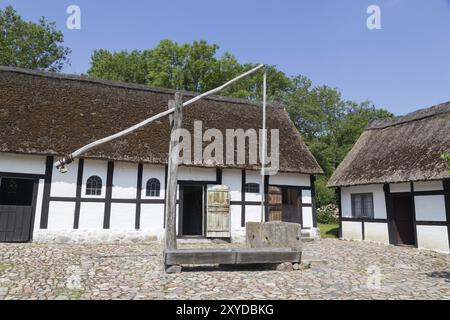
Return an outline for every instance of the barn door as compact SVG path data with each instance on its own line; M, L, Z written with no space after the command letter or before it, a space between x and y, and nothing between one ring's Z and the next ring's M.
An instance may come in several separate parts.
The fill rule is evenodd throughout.
M0 242L26 242L30 240L31 236L31 226L33 211L33 198L35 185L35 181L31 179L24 179L3 177L0 181Z
M228 186L218 185L220 186L213 186L208 188L207 193L207 232L206 236L210 238L231 238L230 221L230 194Z
M269 186L269 221L282 221L282 195L281 188L272 186Z

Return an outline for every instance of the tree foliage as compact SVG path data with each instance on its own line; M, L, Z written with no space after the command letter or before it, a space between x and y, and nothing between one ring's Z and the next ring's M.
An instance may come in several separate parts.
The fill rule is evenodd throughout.
M68 57L71 51L66 47L62 45L64 38L62 33L56 29L54 22L50 22L43 17L36 23L23 21L21 17L15 11L12 6L8 6L0 11L0 65L33 69L55 71L59 71L69 62Z
M336 201L334 191L326 187L327 180L351 148L370 121L375 118L385 118L392 117L391 113L383 109L375 108L369 101L358 103L343 99L340 90L326 86L314 86L306 76L289 77L274 66L268 66L268 95L270 100L278 100L283 102L292 120L300 132L326 174L316 180L317 206L323 206ZM90 76L160 87L201 92L217 87L234 77L256 66L256 64L241 64L231 53L224 53L221 57L217 57L218 46L204 41L195 41L191 44L181 44L168 40L163 40L154 48L141 51L124 51L112 53L104 49L96 50L91 57L91 67L88 72ZM262 99L262 74L259 72L245 78L220 93L229 96L258 100Z
M256 66L256 64L240 64L234 56L229 53L223 54L220 58L216 57L219 46L214 44L210 45L205 41L195 41L191 44L181 44L168 40L163 40L154 48L141 51L122 51L112 53L103 49L94 51L91 57L91 66L88 72L89 76L140 84L156 87L163 87L198 92L204 92L219 86L225 82ZM255 73L220 93L224 95L255 100L262 98L262 80L261 73ZM271 84L268 93L269 97L273 99L280 98L280 94L290 89L291 81L283 72L279 71L273 66L268 66L268 80Z

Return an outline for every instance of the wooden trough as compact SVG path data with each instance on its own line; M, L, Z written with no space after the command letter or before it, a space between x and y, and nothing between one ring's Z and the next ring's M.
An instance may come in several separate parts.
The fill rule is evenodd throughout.
M301 259L301 251L288 248L226 248L222 249L184 249L166 250L164 253L164 259L166 268L176 265L202 265L219 264L224 265L247 264L278 264L287 262L296 263L300 263Z

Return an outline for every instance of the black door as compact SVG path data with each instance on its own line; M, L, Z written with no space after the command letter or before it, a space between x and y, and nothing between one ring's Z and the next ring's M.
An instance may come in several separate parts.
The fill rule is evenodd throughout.
M203 209L204 205L203 198L203 186L191 186L185 185L180 187L181 191L181 211L182 215L181 220L181 236L203 236Z
M281 187L282 197L282 221L296 223L301 223L300 207L299 194L299 189L294 188Z
M413 205L412 196L399 196L393 198L394 214L394 218L396 227L397 235L397 244L402 245L414 245L415 243L414 229L413 210Z
M0 242L28 242L31 238L31 228L33 212L33 200L35 185L35 180L31 179L14 178L2 177L0 181Z

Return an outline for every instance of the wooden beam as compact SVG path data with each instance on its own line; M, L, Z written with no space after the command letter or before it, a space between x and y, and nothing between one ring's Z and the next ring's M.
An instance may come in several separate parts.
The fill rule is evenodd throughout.
M179 150L179 138L176 132L181 128L182 122L182 95L179 93L175 93L175 100L170 100L167 108L175 110L174 114L169 118L171 130L171 137L169 146L168 161L167 191L166 198L165 227L164 250L173 250L177 248L176 237L176 197L178 174Z

